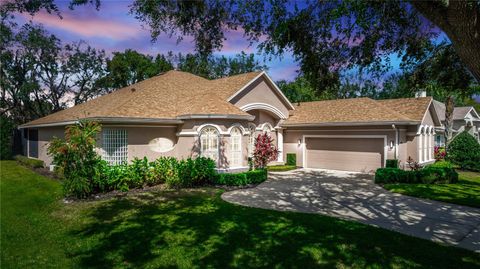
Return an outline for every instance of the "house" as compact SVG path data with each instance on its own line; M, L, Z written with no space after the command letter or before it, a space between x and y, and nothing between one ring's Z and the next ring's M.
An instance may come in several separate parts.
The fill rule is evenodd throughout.
M423 165L433 161L433 152L435 128L441 126L431 97L411 98L376 101L368 98L361 98L299 103L294 105L285 96L265 72L253 72L215 80L208 80L185 72L170 71L73 107L24 124L20 128L24 130L27 156L44 160L48 166L53 160L47 153L47 145L53 137L63 137L65 126L73 124L80 119L90 119L102 122L102 132L98 139L98 153L111 164L129 161L136 157L154 159L164 155L180 158L206 156L215 160L219 170L228 172L247 169L248 157L252 154L255 138L261 132L266 132L272 136L279 151L278 162L283 163L288 153L296 154L297 166L309 168L319 168L367 172L385 166L386 159L400 159L404 165L409 155Z
M461 132L466 131L476 138L480 143L480 117L474 107L470 106L464 107L455 107L452 116L453 120L452 129L453 137ZM445 146L445 139L444 135L445 127L445 104L441 102L434 100L433 103L439 118L442 124L435 129L436 133L435 138L435 146Z

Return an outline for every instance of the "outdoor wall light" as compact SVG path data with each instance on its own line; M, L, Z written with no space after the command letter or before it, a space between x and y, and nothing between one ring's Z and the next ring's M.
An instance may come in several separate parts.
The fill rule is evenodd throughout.
M390 149L393 149L394 147L394 141L392 140L390 140L390 144L389 145Z
M297 142L299 147L301 144L301 139L297 139L299 140Z

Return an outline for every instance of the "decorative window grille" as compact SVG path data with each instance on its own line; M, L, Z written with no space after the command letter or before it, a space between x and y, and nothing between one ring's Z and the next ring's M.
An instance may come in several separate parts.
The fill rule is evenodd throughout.
M127 162L128 152L128 141L127 130L123 129L111 129L105 128L102 133L103 137L102 141L103 145L103 154L102 158L107 161L112 165L121 164Z
M219 134L216 128L212 127L206 127L201 130L200 138L201 146L201 156L208 158L210 158L217 162L218 161L219 149Z
M231 131L231 161L230 166L233 167L238 167L242 165L241 161L242 159L242 153L241 146L242 134L238 127L233 127Z

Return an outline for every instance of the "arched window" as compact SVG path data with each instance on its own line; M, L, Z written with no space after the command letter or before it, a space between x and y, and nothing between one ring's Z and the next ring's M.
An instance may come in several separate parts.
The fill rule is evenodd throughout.
M206 127L201 130L200 138L201 146L201 156L204 157L210 158L217 162L218 161L219 149L219 134L216 128L212 127Z
M231 148L231 154L230 167L240 167L242 164L242 149L241 145L242 139L242 134L239 128L238 127L234 127L231 131L231 136L230 140Z

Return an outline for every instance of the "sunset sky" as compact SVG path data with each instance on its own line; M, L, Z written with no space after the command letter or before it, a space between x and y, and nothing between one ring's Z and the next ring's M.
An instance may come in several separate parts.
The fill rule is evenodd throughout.
M152 43L149 31L129 12L131 1L123 0L114 1L110 0L102 0L100 9L96 10L93 5L86 5L70 10L68 6L69 1L57 1L63 20L55 14L49 14L43 11L39 12L33 17L27 14L18 15L16 19L20 24L30 21L42 24L49 32L54 34L64 42L71 42L83 40L93 47L105 50L109 56L113 51L123 51L127 49L133 49L145 54L154 55L171 51L175 53L194 53L194 43L192 37L186 36L178 45L176 37L169 38L165 35L160 36L156 42ZM293 56L287 52L280 58L265 59L263 55L258 55L256 44L251 45L243 36L243 31L238 31L231 31L226 34L227 39L224 43L223 50L214 54L219 55L232 56L242 51L249 53L256 53L257 60L269 67L268 72L274 80L286 79L291 80L295 78L299 67ZM393 69L388 73L397 72L400 60L396 55L390 55L390 61ZM446 39L445 35L441 34L437 41Z
M93 47L104 50L109 54L115 51L123 51L130 48L145 54L154 55L171 51L175 53L194 53L194 47L193 38L186 36L178 45L176 37L170 38L166 35L160 36L155 43L151 42L150 34L134 16L128 12L131 1L102 1L101 6L98 11L91 5L81 6L72 10L68 9L68 1L58 1L63 19L61 19L55 14L49 14L43 11L33 17L27 14L18 15L17 21L21 24L31 20L36 23L41 23L49 32L54 34L64 42L70 42L83 40ZM291 54L285 54L282 58L266 59L261 55L257 55L257 59L269 67L268 73L272 76L274 80L295 78L298 66ZM257 53L256 43L250 46L248 41L243 37L243 31L232 31L227 33L227 38L221 51L214 54L219 55L232 56L242 51L248 53Z

